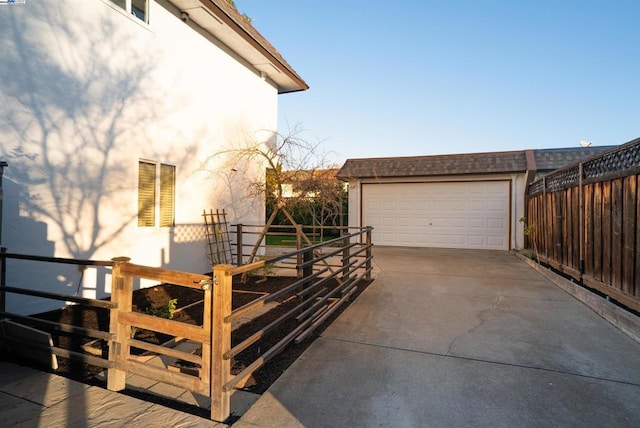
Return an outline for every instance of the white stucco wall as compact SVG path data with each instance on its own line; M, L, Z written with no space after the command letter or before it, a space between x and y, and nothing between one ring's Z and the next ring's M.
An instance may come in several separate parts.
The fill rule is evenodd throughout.
M263 199L246 197L247 182L265 175L261 165L225 164L214 153L252 141L265 141L272 137L277 125L277 89L156 3L151 4L149 26L102 0L67 0L63 2L47 1L0 7L0 159L8 162L4 177L5 192L2 243L11 252L73 258L107 260L116 256L129 256L136 263L195 272L210 271L202 225L202 209L226 209L230 222L264 223ZM176 228L141 228L137 226L137 175L139 159L176 165ZM33 287L53 292L102 297L111 290L107 268L81 270L73 266L53 266L45 271L34 263L9 260L7 284ZM45 308L44 304L9 294L8 310L32 314Z
M489 174L485 175L481 175L417 177L411 177L411 180L401 178L377 179L351 179L349 182L349 227L358 227L369 226L362 223L362 185L369 183L391 183L416 182L472 181L493 180L508 180L511 182L510 209L510 248L522 248L524 243L523 225L518 220L525 215L524 201L526 186L526 179L525 174Z

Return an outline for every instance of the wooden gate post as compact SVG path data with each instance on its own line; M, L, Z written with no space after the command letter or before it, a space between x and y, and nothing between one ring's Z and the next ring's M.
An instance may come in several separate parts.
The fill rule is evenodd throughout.
M117 305L110 309L110 326L109 330L113 338L109 343L109 350L108 357L110 362L115 362L115 367L107 369L107 389L113 391L119 391L125 389L126 383L126 363L129 353L129 341L131 334L131 326L119 322L119 313L131 312L132 306L133 278L129 276L123 276L121 273L121 267L130 261L130 257L118 257L111 259L114 263L112 270L112 280L111 301Z
M211 419L222 423L230 416L230 401L231 391L225 391L224 385L231 379L231 359L224 359L224 354L231 350L231 323L225 319L231 314L232 304L232 281L233 277L230 272L235 267L232 265L215 265L214 270L212 325L211 376L211 388L210 392L211 404Z

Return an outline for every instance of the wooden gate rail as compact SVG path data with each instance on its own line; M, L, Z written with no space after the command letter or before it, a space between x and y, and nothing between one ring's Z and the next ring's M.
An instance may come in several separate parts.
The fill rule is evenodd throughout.
M540 261L570 276L580 283L598 291L631 309L640 312L640 202L639 194L640 178L640 138L606 152L549 174L534 182L528 187L527 210L527 222L535 227L534 233L527 237L528 249L537 250Z
M151 379L179 387L203 395L210 396L211 374L210 368L211 358L211 340L212 280L210 276L132 264L127 257L113 258L114 264L112 274L112 301L118 305L110 310L110 332L115 338L109 345L109 360L116 364L107 371L107 386L109 390L119 391L126 387L126 376L129 371ZM198 326L132 311L133 279L144 279L202 290L204 291L203 326ZM202 355L198 356L185 352L136 340L131 338L132 328L141 328L188 339L202 343ZM202 367L197 376L174 372L138 361L130 355L132 347L198 364Z

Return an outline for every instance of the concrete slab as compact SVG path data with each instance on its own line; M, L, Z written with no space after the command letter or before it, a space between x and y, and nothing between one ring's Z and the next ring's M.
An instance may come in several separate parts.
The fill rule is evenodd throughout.
M4 426L37 426L39 416L44 409L44 406L4 392L0 392L0 414L2 418Z
M533 270L529 269L517 279L434 275L394 275L393 281L382 275L323 333L323 337L389 347L573 372L588 376L600 376L613 379L640 381L640 344L631 341L627 350L621 353L615 343L626 339L624 334L566 293L544 280Z
M203 409L210 410L211 406L211 400L208 396L204 396L166 383L155 381L139 375L133 374L128 374L126 380L126 388L129 390L147 393L166 399L173 400ZM237 390L232 393L230 403L231 414L237 416L242 415L259 399L260 395L240 390ZM144 364L165 368L170 364L175 363L176 359L171 357L156 355L147 360ZM184 352L192 352L200 348L201 344L186 340L179 343L175 348ZM104 372L95 377L104 382L106 378L106 373Z
M250 407L260 398L260 394L255 394L247 391L239 390L233 390L230 400L230 408L232 416L240 416L247 412ZM207 396L200 395L189 391L186 391L176 399L178 401L205 409L210 410L211 406L211 399Z
M47 427L68 426L89 427L110 426L161 426L184 427L222 427L227 426L200 417L141 400L94 386L90 386L48 373L6 362L0 362L0 413L3 426Z
M234 426L534 426L640 426L640 345L508 252L376 247L374 251L375 262L380 271L377 278Z
M273 426L333 427L338 426L364 427L369 426L402 427L444 426L502 427L525 426L636 426L640 419L640 386L544 370L427 354L416 352L319 338L308 350L234 426L239 428Z

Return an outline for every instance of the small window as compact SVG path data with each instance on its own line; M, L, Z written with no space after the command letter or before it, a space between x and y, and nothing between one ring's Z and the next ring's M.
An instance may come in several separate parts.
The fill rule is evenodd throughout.
M148 161L139 161L138 186L138 227L153 227L157 226L156 218L159 218L159 227L173 227L175 224L175 166L164 164L160 164L158 169L158 164Z
M156 172L156 164L142 161L140 161L139 164L138 189L138 227L151 227L155 226Z
M147 23L149 22L148 18L149 12L149 0L109 0L114 4L144 22Z
M175 209L174 205L175 197L175 166L162 164L160 166L160 227L173 227L175 224Z

